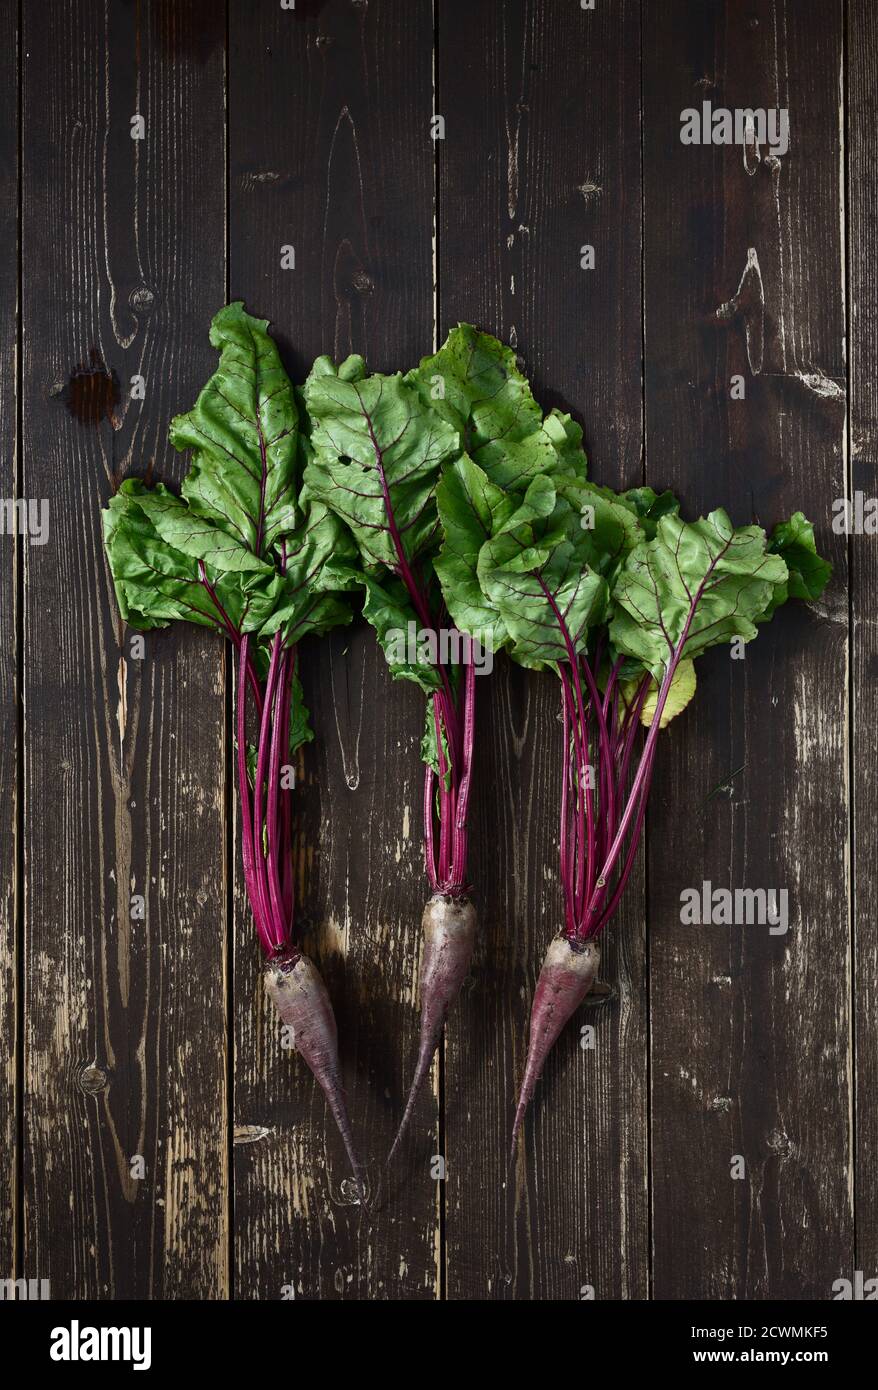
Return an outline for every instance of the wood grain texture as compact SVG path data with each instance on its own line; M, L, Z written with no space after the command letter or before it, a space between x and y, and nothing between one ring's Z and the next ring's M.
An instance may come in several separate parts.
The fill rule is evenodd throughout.
M878 1006L874 988L878 975L878 894L875 875L878 858L878 791L874 732L878 724L878 570L875 534L851 535L852 694L852 749L854 932L855 1076L856 1098L856 1268L872 1279L878 1271L878 1199L874 1177L878 1138L878 1116L874 1099L878 1092ZM849 0L847 11L847 146L848 266L850 306L849 399L850 490L860 490L867 499L878 497L878 271L874 255L878 237L878 182L876 176L876 128L878 124L878 11L864 0Z
M599 0L595 10L534 0L297 0L293 10L239 0L52 0L0 9L0 496L49 501L48 544L0 540L0 1273L49 1279L54 1298L505 1300L831 1298L834 1280L878 1272L878 1207L874 1184L878 1066L875 724L878 720L875 536L832 532L834 501L878 490L876 97L878 14L871 0ZM837 570L820 604L783 610L739 661L720 648L700 661L696 704L661 737L645 854L606 944L601 973L618 997L583 1009L548 1063L510 1185L504 1168L536 974L561 912L556 853L561 748L556 683L503 663L477 687L479 737L469 862L481 927L474 966L390 1185L381 1174L415 1058L421 901L421 695L394 683L364 624L302 648L302 672L317 739L298 756L299 921L335 1002L352 1116L378 1208L368 1215L354 1201L342 1147L319 1090L288 1051L265 1004L234 838L229 663L218 640L189 627L146 635L142 657L121 625L102 551L98 511L125 475L179 480L186 465L166 444L170 416L189 406L215 363L207 324L227 295L272 318L289 370L300 380L316 353L360 351L380 370L412 364L460 318L513 342L543 404L570 409L584 425L592 478L618 486L646 480L679 491L688 516L722 503L737 522L771 524L801 506ZM715 106L788 108L789 152L680 144L680 112L707 99ZM708 880L716 887L787 888L790 928L680 925L680 892ZM22 220L19 226L16 60L22 65ZM17 1154L16 1068L22 1068L22 1144ZM24 894L16 901L16 846L24 853ZM445 117L445 140L430 140L433 112ZM583 1024L595 1025L595 1049L578 1047ZM145 897L145 920L131 917L131 894Z
M471 980L448 1031L445 1128L448 1171L446 1224L449 1299L579 1299L588 1287L598 1299L647 1296L646 1051L642 875L636 874L606 944L601 974L619 993L613 1004L585 1007L555 1047L528 1120L525 1153L507 1190L505 1172L516 1092L523 1071L530 1004L544 952L561 921L557 831L561 769L558 683L549 675L529 675L505 662L478 689L479 753L472 801L476 824L470 867L480 919L480 941ZM438 300L442 333L459 319L474 322L516 346L543 406L559 405L584 422L593 478L615 486L638 484L642 467L639 6L625 2L586 13L574 5L461 6L440 0L438 13L437 109L446 119L446 138L439 146ZM594 1050L580 1048L579 1029L587 1023L596 1027ZM581 269L582 246L595 247L596 269Z
M678 490L690 516L722 501L738 524L754 519L770 526L799 506L816 522L821 550L837 564L832 588L811 612L791 604L737 661L722 647L700 662L698 702L669 732L658 760L650 820L649 893L654 1289L655 1298L824 1298L853 1258L847 752L847 614L845 545L830 529L832 500L845 492L845 321L841 123L842 5L821 0L687 3L672 2L644 8L645 348L647 479ZM788 108L791 132L788 154L680 142L681 112L706 100L723 107ZM708 880L715 886L788 889L790 932L771 937L767 926L681 926L680 892ZM748 259L765 292L763 316L753 282L734 317L715 314L738 290ZM734 374L744 378L746 399L729 398ZM747 1164L743 1180L731 1180L735 1155Z
M254 312L270 314L291 371L301 381L316 354L362 352L372 369L394 370L430 351L433 328L431 249L434 150L430 139L432 22L429 0L353 5L348 0L259 11L233 0L230 11L230 290ZM299 813L302 870L299 921L334 1001L353 1128L368 1162L371 1193L377 1194L414 1061L416 1038L415 996L421 907L427 892L420 850L422 696L412 687L393 685L372 633L361 625L301 648L302 679L318 737L300 756ZM426 1163L405 1182L394 1176L389 1202L369 1218L354 1200L341 1144L319 1090L297 1058L281 1048L279 1024L262 999L257 946L249 912L238 896L235 965L235 1213L236 1295L242 1298L431 1299L438 1294L438 1194ZM437 1150L436 1096L424 1101L420 1132L432 1130L431 1151ZM281 269L282 247L294 247L295 269Z
M16 816L18 804L18 747L17 668L19 618L16 594L20 545L11 527L11 514L4 510L0 547L0 814L0 1187L4 1195L0 1205L0 1278L12 1277L15 1263L15 1232L18 1196L17 1108L16 1104L18 1055L16 1050L18 957L16 947ZM18 79L19 75L17 17L10 6L0 12L0 243L5 248L0 268L0 495L6 504L19 496L17 458L18 346L18 214L19 182Z
M25 1005L24 1271L50 1281L53 1298L219 1297L227 1288L227 1126L224 982L225 909L223 802L225 743L221 648L206 635L177 631L146 635L142 660L121 628L103 554L99 508L128 472L179 480L183 467L166 442L169 417L189 402L213 363L204 328L223 296L224 21L209 0L110 5L55 0L24 10L23 179L24 491L50 502L49 543L25 549ZM146 916L132 919L131 895L143 896ZM130 392L134 374L145 379L145 400ZM144 118L143 139L133 140L131 117ZM145 1176L131 1175L138 1154Z

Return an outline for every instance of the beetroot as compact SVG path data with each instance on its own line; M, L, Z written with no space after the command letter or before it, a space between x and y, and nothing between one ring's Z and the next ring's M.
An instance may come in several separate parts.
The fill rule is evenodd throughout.
M535 992L531 1013L527 1059L513 1127L510 1155L511 1162L525 1113L548 1056L564 1027L590 991L595 981L601 957L600 945L594 940L579 943L558 935L550 944L543 961Z
M427 1075L440 1040L449 1009L457 997L470 966L476 931L476 912L468 899L435 893L427 902L422 916L423 944L420 972L421 1018L418 1058L404 1113L388 1157L390 1163L408 1127L417 1097Z
M366 1201L366 1182L365 1171L355 1148L341 1078L335 1017L325 985L314 964L307 956L286 950L265 963L263 974L265 990L284 1024L292 1027L295 1046L323 1090L346 1150L361 1201Z

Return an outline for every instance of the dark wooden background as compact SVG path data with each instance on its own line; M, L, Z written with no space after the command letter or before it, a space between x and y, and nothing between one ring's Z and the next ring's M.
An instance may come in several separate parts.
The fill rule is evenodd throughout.
M250 0L25 0L0 6L0 492L50 502L49 543L0 538L0 1274L50 1279L53 1298L465 1299L830 1298L835 1279L878 1275L878 1010L876 537L832 534L832 503L853 488L876 492L878 289L875 270L878 5L857 0L536 0ZM290 370L300 376L316 353L362 351L376 370L410 365L462 318L515 343L544 405L564 405L582 421L597 481L675 487L691 514L715 504L768 525L801 505L837 567L831 589L813 610L785 611L739 662L721 648L701 662L699 700L663 738L642 865L608 939L602 973L618 996L580 1015L597 1029L593 1051L569 1027L548 1068L509 1184L504 1160L534 978L560 912L555 846L560 751L555 682L501 665L481 696L472 868L482 927L477 959L402 1160L374 1217L352 1202L343 1155L321 1095L280 1039L260 996L257 945L241 896L230 784L230 668L218 642L189 628L150 635L138 660L119 621L102 554L98 512L122 476L179 480L185 464L167 445L167 426L212 370L207 323L228 296L273 320ZM303 915L337 1007L353 1118L376 1186L413 1062L420 902L420 696L391 682L369 632L360 628L302 651L317 742L305 751L301 794ZM680 111L700 105L789 108L792 143L781 160L680 143ZM789 888L792 926L785 939L756 927L681 927L680 890L703 882ZM718 318L756 253L765 305L751 273L737 314ZM145 920L131 920L130 895L145 897ZM595 246L596 269L580 269L582 245ZM445 140L430 139L433 113L445 117ZM281 270L282 246L295 247L295 270ZM747 398L729 399L738 372Z

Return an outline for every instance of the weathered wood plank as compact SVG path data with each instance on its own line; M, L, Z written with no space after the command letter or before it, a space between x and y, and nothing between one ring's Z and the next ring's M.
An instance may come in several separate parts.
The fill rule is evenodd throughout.
M13 1277L18 1193L16 1079L18 1060L16 1045L17 963L16 946L16 817L18 805L18 712L16 696L18 638L17 571L16 551L24 543L16 539L9 507L19 496L17 460L18 342L18 207L19 191L18 122L19 68L17 14L9 5L0 14L0 243L5 248L0 269L0 494L4 504L0 559L0 803L3 809L0 819L0 1168L4 1198L0 1206L0 1278Z
M847 618L845 542L831 533L832 500L844 494L845 328L840 99L843 5L819 0L687 3L644 6L645 323L648 481L678 490L690 516L722 503L738 523L756 519L769 526L800 506L817 524L820 544L838 566L832 588L815 611L785 609L740 661L720 647L699 663L700 698L663 739L653 797L648 864L651 1028L654 1290L656 1298L824 1298L852 1259L847 750ZM681 112L706 100L721 108L787 108L790 122L789 152L680 143ZM789 932L771 936L768 926L681 926L681 890L712 886L789 890ZM749 256L751 267L737 314L716 314L737 292ZM745 400L730 397L733 376L745 382ZM747 1165L742 1180L732 1180L736 1155Z
M372 368L387 370L416 363L432 340L431 231L434 151L430 140L432 19L428 0L388 0L370 6L332 0L326 5L298 5L294 11L232 3L230 14L230 176L231 294L273 320L290 368L300 381L316 354L363 352ZM300 922L334 999L354 1132L368 1159L371 1189L376 1192L415 1057L415 992L421 903L426 894L419 849L421 698L414 688L393 687L371 632L359 626L334 638L302 645L302 676L318 738L304 750L297 793L303 850ZM238 902L235 958L236 1292L241 1298L430 1299L438 1294L438 1198L426 1171L407 1185L396 1183L387 1204L370 1220L353 1200L344 1154L320 1092L296 1057L281 1049L278 1020L265 1009L259 982L259 955L248 910ZM294 248L295 269L281 269L282 247ZM425 1112L435 1134L437 1111L435 1096Z
M526 1154L506 1192L504 1182L515 1095L523 1068L530 1003L544 951L561 922L557 830L561 768L557 682L550 676L531 676L503 662L478 692L480 756L472 798L476 827L470 865L480 917L480 943L472 977L448 1031L446 1106L448 1298L457 1299L579 1299L587 1285L599 1299L644 1298L647 1293L647 1215L646 1044L642 876L636 876L607 941L601 974L620 991L616 1003L582 1011L576 1022L596 1024L595 1050L580 1050L577 1025L568 1028L548 1065L527 1125ZM639 5L625 2L586 12L575 5L458 6L439 1L438 18L437 110L446 119L446 138L439 146L439 307L442 332L459 319L475 322L518 347L541 402L570 409L584 423L593 477L616 487L640 482L642 438L641 379ZM595 247L596 269L581 269L582 246Z
M225 891L223 657L217 644L195 630L147 635L141 656L120 623L102 552L100 508L122 476L152 468L165 480L179 479L183 466L166 441L168 418L191 399L213 363L205 324L224 296L224 16L207 0L99 6L80 0L24 7L23 179L24 492L50 506L49 543L25 548L25 1007L24 1269L50 1281L53 1297L219 1297L227 1288L227 1124L224 985ZM143 921L131 912L132 894L144 899ZM129 384L142 376L144 399ZM138 140L132 117L146 122Z
M839 568L817 612L785 611L738 663L723 649L700 662L700 699L662 739L648 849L654 1187L654 1293L661 1298L829 1297L833 1280L878 1267L878 1210L870 1174L877 1138L875 771L874 536L852 536L854 959L846 898L846 539L831 534L832 503L850 488L876 493L875 16L867 0L847 0L847 186L852 478L845 480L841 0L644 4L648 481L680 490L690 515L714 503L769 524L801 504ZM0 15L0 230L0 494L50 501L48 544L17 546L25 567L25 1086L23 1274L50 1277L54 1296L218 1297L227 1294L224 797L228 788L223 655L193 630L149 635L140 661L120 627L101 552L97 512L126 473L178 478L185 464L166 447L168 417L190 402L214 361L205 326L224 296L223 14L204 0L100 6L54 0L25 15L23 479L16 478L16 6ZM630 0L609 7L437 4L439 146L430 144L432 18L427 4L252 6L231 4L231 293L273 318L297 376L317 351L365 350L376 367L402 366L428 348L432 331L430 217L434 151L438 160L439 329L465 317L516 341L545 403L571 407L584 424L596 480L633 483L641 469L639 7ZM424 1098L387 1206L369 1221L351 1201L342 1151L320 1095L280 1043L258 988L258 955L238 883L236 917L236 1290L242 1298L437 1298L443 1269L438 1206L444 1203L449 1298L645 1297L647 1290L644 878L632 884L601 971L622 999L579 1018L597 1025L596 1051L580 1052L574 1026L557 1050L528 1123L525 1161L504 1191L505 1155L535 973L557 919L556 838L559 756L554 683L503 666L479 689L480 753L471 862L482 922L478 959L449 1032L441 1131L436 1086ZM317 740L301 757L302 916L337 1005L355 1127L376 1185L413 1062L420 898L420 698L389 683L370 634L361 627L302 653ZM4 536L0 605L0 1149L7 1196L15 1193L14 1026L15 546ZM702 102L790 108L791 147L782 157L679 143L680 110ZM680 891L709 879L716 886L789 887L791 930L680 926ZM714 311L736 292L752 246L766 299L760 364L757 299L720 323ZM0 1203L0 1272L12 1272L14 1210ZM855 1039L856 1153L851 1153L850 1032ZM427 1160L444 1149L446 1185L432 1183ZM146 895L146 921L130 920L129 893ZM597 269L579 270L582 244L595 245ZM145 140L130 141L130 116L146 115ZM295 246L296 271L279 268L282 245ZM129 398L133 374L145 376L146 400ZM733 1154L747 1162L744 1181L729 1178ZM730 399L731 375L744 377L745 400ZM129 1177L132 1155L144 1155L146 1178Z
M856 1058L856 1162L855 1207L857 1244L855 1266L870 1279L878 1273L878 1201L873 1172L878 1143L878 1116L874 1099L878 1093L878 1011L873 983L878 979L878 844L878 774L874 753L874 732L878 724L878 564L875 535L861 532L851 536L853 720L852 760L853 828L855 1054ZM847 157L850 380L849 425L850 486L873 500L878 494L878 270L874 256L878 237L878 183L876 179L876 124L878 120L878 10L864 0L849 0L847 15Z

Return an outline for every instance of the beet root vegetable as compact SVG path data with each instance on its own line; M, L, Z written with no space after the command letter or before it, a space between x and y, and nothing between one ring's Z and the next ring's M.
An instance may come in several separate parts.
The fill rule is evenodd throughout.
M596 979L601 954L599 945L593 940L582 943L572 942L560 935L552 941L545 956L538 980L531 1012L527 1060L513 1127L510 1162L514 1156L515 1146L525 1113L548 1056L564 1027L590 991Z
M417 1094L429 1069L446 1016L469 965L475 919L467 900L471 889L467 869L468 810L473 784L476 676L492 669L484 654L492 649L483 632L467 635L451 623L439 576L443 539L437 497L446 466L464 456L472 432L486 446L493 438L484 416L500 436L515 429L521 410L519 377L504 397L505 411L498 410L497 395L514 364L509 350L466 329L453 333L443 352L405 375L367 374L362 357L352 356L337 366L328 358L317 358L304 388L304 399L312 426L308 462L303 474L306 491L339 518L359 551L359 563L346 572L357 573L364 592L363 614L375 629L393 678L413 681L427 698L427 719L420 750L424 764L424 864L433 897L425 915L420 1046L414 1079L391 1157L409 1123ZM445 568L477 584L469 545L462 554L445 555ZM419 633L414 652L398 639L404 631Z
M363 1171L354 1153L339 1075L335 1022L326 992L313 965L301 955L295 917L295 803L290 778L299 752L313 737L298 675L299 641L351 620L352 611L325 570L327 559L346 567L356 554L340 520L298 486L302 441L311 428L265 322L249 315L238 301L216 314L209 335L221 358L191 410L171 421L170 439L178 450L192 450L192 464L178 495L160 483L149 487L133 477L123 481L104 514L105 545L122 618L136 628L151 630L176 619L189 620L229 638L236 654L238 675L235 741L244 883L259 943L268 962L266 985L284 1020L294 1028L299 1049L325 1092L354 1166L358 1189L363 1190Z
M391 1161L409 1125L417 1097L429 1071L450 1008L455 1001L470 967L476 931L476 911L468 899L435 893L426 904L422 918L423 944L420 973L421 1016L418 1058L404 1113L388 1157Z
M264 967L264 982L266 993L274 1005L283 1023L292 1028L295 1045L323 1091L344 1144L361 1200L365 1204L366 1185L364 1168L355 1147L341 1079L336 1022L330 999L323 980L313 962L305 955L286 951L267 961Z

